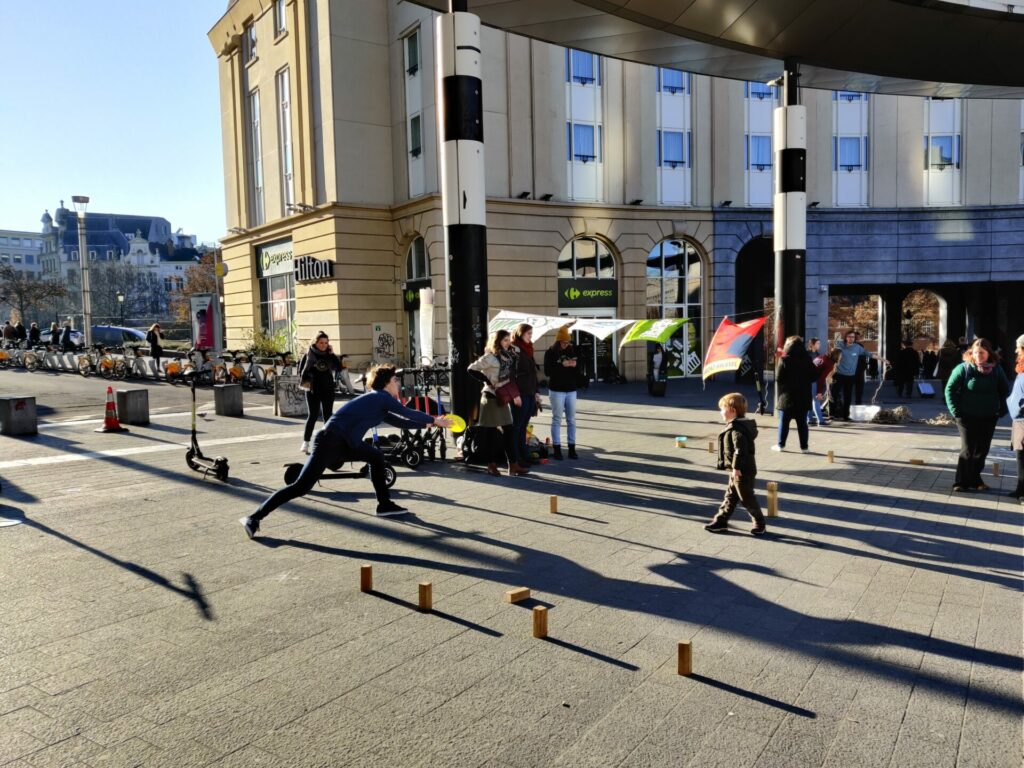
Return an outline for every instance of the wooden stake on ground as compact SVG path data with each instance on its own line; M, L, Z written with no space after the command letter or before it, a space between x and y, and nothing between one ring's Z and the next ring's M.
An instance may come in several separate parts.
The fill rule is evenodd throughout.
M993 477L1000 477L1000 464L995 462L994 462L992 466L992 473Z
M681 640L678 644L678 675L683 676L690 676L692 673L692 647L691 642Z
M715 451L714 446L714 442L713 441L709 441L708 446L708 452L710 453L714 453Z
M827 463L833 463L834 461L834 455L833 451L829 450L827 453L826 458Z
M774 481L769 481L767 484L768 502L767 509L767 517L778 517L778 483Z
M369 592L373 590L373 580L372 565L362 565L360 569L360 590L363 592Z
M428 582L421 582L419 585L419 610L422 612L429 612L432 608L432 583Z
M536 638L546 638L548 633L547 620L547 615L548 609L543 606L537 606L533 608L533 636Z
M506 592L506 601L509 603L517 603L521 601L529 599L531 594L529 588L522 587L513 589Z
M909 463L913 465L924 465L925 463L925 459L913 458L909 460Z
M558 510L558 497L553 494L550 498L550 514L557 514Z

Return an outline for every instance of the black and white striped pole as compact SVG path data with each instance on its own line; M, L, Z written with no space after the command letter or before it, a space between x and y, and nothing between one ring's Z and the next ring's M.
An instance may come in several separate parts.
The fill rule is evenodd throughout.
M781 106L774 110L773 122L776 168L773 205L775 266L774 299L776 350L781 349L786 337L803 333L805 317L806 205L806 108L798 103L799 99L797 80L799 76L796 65L787 61L783 77Z
M449 12L438 17L436 27L438 113L443 220L445 232L447 298L452 410L470 422L477 408L480 387L467 375L467 366L482 351L486 341L488 308L485 178L483 132L482 69L480 18L467 12L467 0L450 0Z

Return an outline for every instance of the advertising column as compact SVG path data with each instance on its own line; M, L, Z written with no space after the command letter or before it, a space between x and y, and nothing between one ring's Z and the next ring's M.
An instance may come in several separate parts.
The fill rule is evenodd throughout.
M195 294L190 297L190 316L191 320L193 345L197 350L211 351L218 356L223 350L223 342L220 331L221 325L219 314L219 304L216 294Z

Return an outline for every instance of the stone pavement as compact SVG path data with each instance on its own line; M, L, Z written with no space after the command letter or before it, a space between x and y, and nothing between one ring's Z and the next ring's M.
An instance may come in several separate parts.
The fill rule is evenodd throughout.
M334 481L267 518L258 542L248 542L236 520L281 483L282 463L298 458L299 424L273 417L264 400L247 398L245 419L203 418L200 441L206 452L230 457L231 481L205 480L184 465L189 418L176 409L126 435L95 434L96 423L47 423L35 439L0 438L0 516L21 522L0 530L0 766L729 766L948 766L1021 766L1022 508L1004 495L1015 481L1011 459L989 494L950 495L957 440L952 427L844 425L812 430L811 455L772 452L772 419L760 417L758 492L770 479L780 483L780 514L763 540L750 537L742 510L725 536L702 530L725 488L706 443L719 431L715 402L727 387L672 383L669 398L654 401L634 385L594 389L580 401L581 461L548 464L525 478L491 478L465 467L425 463L418 472L400 468L396 497L415 512L405 518L377 519L367 480ZM62 400L39 385L50 414L101 385L61 376ZM532 638L530 607L549 605L549 639ZM676 675L676 646L692 640L694 676ZM416 611L417 583L433 582L434 612ZM533 601L512 606L502 599L514 585L532 588ZM359 592L359 565L373 564L375 593ZM0 391L23 390L28 379L0 371ZM938 405L913 402L916 414L932 415ZM551 494L559 496L559 515L547 510ZM1003 449L1009 431L1002 426L994 444ZM677 434L696 447L676 449Z

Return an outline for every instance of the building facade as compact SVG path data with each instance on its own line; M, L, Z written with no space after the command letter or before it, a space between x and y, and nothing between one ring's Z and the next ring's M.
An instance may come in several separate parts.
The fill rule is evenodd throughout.
M702 352L721 318L760 315L772 290L772 113L779 96L772 86L692 75L570 50L484 27L482 41L490 309L575 316L691 318L674 345L674 373L697 375ZM373 326L394 327L395 355L404 363L416 360L420 348L417 288L430 285L437 294L433 348L446 352L444 250L441 214L433 12L400 0L234 0L209 34L219 61L228 225L235 233L223 240L227 345L239 344L254 325L285 330L301 345L323 328L354 358L370 359ZM900 302L915 287L929 287L942 299L944 335L988 334L1004 345L1024 328L1018 294L1024 258L1024 110L1020 101L929 99L803 89L808 118L807 335L825 335L830 296L865 293L882 296L888 344L898 343ZM584 338L596 372L615 364L631 378L642 374L645 351ZM298 272L296 259L329 262L331 271Z
M43 250L43 241L38 232L33 232L14 230L0 230L0 265L8 265L16 270L38 276L42 269L41 259Z

